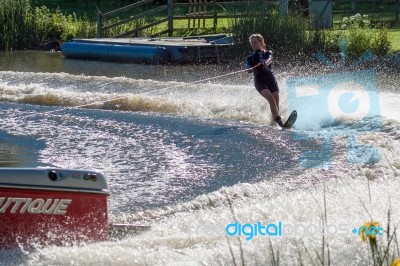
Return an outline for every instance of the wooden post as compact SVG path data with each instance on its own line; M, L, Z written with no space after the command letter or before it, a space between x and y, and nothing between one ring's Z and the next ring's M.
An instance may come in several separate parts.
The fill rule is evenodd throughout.
M192 14L192 0L189 0L188 13L188 29L190 29L190 18Z
M207 14L207 0L204 0L203 13L204 16L208 15ZM203 18L203 28L207 27L206 26L206 20L207 19Z
M97 38L102 38L102 34L103 20L102 13L100 12L98 12L97 17Z
M173 30L174 32L173 25L173 0L168 0L168 36L171 37L173 36Z
M194 18L192 21L193 21L193 28L196 28L196 20L195 15L196 17L197 7L196 9L197 5L197 0L195 0L193 1L193 5L192 9Z
M357 0L352 0L351 3L351 8L352 14L355 14L357 11Z
M400 0L397 0L397 7L396 16L396 20L397 22L400 21Z
M217 30L217 18L218 20L217 16L217 13L215 0L212 0L214 16L214 32L218 31Z
M201 22L201 18L200 18L202 10L202 0L199 0L198 5L198 18L199 16L198 20L198 24L197 27L200 28Z
M279 15L282 16L287 16L288 14L288 0L279 0L279 5L278 3L279 11Z

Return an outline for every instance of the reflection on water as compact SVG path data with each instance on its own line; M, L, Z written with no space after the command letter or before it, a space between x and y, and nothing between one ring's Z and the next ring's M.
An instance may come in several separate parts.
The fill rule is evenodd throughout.
M45 146L41 142L33 138L24 136L18 136L10 135L0 131L0 167L36 167L38 163L38 151L42 149Z
M4 123L0 123L0 139L2 139L1 130L7 132L5 144L14 143L13 147L23 147L19 150L10 148L4 154L5 161L28 163L33 167L47 166L76 169L96 169L104 173L109 181L111 213L128 212L159 207L185 201L200 195L242 182L253 183L265 179L275 179L288 169L296 168L292 149L285 148L290 135L265 127L253 126L249 124L222 120L189 119L182 117L153 114L96 110L73 109L50 113L55 108L22 104L0 103L0 113ZM16 154L22 155L23 160L15 159Z
M168 81L191 82L209 78L241 69L244 65L230 64L184 65L149 65L85 60L68 59L58 52L27 51L0 52L0 71L47 73L68 73L74 75L116 77L123 77L137 79L163 81ZM224 77L215 80L215 82L222 82L225 84L251 84L252 80L252 75L246 74L244 75L232 75L228 78Z
M10 143L4 143L0 142L0 167L18 167L22 165L23 163L23 158L24 154L28 154L28 151L23 147Z

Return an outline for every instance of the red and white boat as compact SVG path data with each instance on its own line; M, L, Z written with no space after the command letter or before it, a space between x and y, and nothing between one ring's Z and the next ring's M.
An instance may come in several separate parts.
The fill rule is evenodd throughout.
M103 241L109 239L109 231L107 201L109 195L107 182L105 178L100 172L89 170L73 170L45 168L0 168L0 248L9 248L30 245L61 245L78 243Z

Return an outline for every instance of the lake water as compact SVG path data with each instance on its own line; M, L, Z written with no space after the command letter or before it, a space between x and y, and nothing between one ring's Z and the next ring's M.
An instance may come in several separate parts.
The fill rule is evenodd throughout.
M241 64L164 66L126 64L65 59L58 53L23 51L0 53L0 167L35 167L90 168L102 171L107 177L110 191L109 206L110 222L150 225L151 229L143 233L101 243L69 247L45 247L0 251L0 265L229 265L245 263L249 265L270 265L273 258L271 248L279 254L282 264L319 263L318 256L328 258L327 247L322 252L322 243L329 244L329 259L333 265L367 265L371 264L369 248L351 230L370 220L379 221L385 229L390 223L391 231L400 220L400 145L399 76L388 68L364 72L340 69L334 74L281 66L276 72L281 90L281 113L286 117L291 109L297 109L299 117L294 130L282 130L271 123L268 105L253 88L251 74L237 71L243 68ZM242 224L283 224L283 236L254 236L250 241L244 236L227 236L225 228L236 221ZM366 103L375 107L361 121L346 115ZM325 81L333 84L325 90L337 90L338 95L327 92L327 99L311 93ZM336 98L340 107L347 106L345 111L336 115L330 107ZM359 91L363 85L370 93L360 92L357 99L345 99L350 92ZM291 93L299 91L307 86L304 96L295 99ZM384 245L387 236L378 236L379 244ZM322 239L321 228L326 228L326 239ZM391 251L397 256L396 246L391 245ZM300 86L293 90L291 83Z

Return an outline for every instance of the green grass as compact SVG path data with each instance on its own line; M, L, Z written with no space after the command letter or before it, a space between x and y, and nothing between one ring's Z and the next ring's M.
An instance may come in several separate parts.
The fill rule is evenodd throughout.
M389 37L392 44L392 50L396 53L400 52L400 29L390 29L389 32Z
M136 1L132 0L70 0L66 1L58 0L32 0L33 7L37 7L44 6L48 7L53 12L59 8L64 14L71 14L75 13L79 17L87 16L91 21L96 21L97 13L99 9L103 13L131 4Z
M396 28L400 29L400 22L396 22L396 17L395 10L397 9L397 5L394 1L392 2L375 2L377 3L370 2L357 2L356 12L354 14L351 10L351 1L346 2L342 1L335 1L333 6L334 18L334 23L335 25L339 24L343 17L349 17L357 13L362 15L366 14L369 18L373 24L380 24L385 23L391 28Z
M358 2L356 6L356 13L375 14L385 13L385 12L394 14L394 10L396 10L396 3L394 2L375 2L377 3L370 2L364 1L366 2ZM351 3L350 1L342 2L335 1L334 4L333 8L334 12L339 12L350 13L351 15Z

